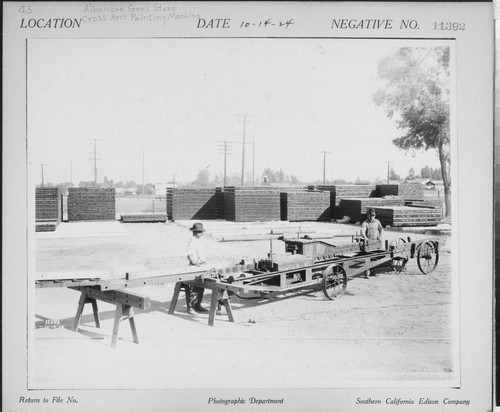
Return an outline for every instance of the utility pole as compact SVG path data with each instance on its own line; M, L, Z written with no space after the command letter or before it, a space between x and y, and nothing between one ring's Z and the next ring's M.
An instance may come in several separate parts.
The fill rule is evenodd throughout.
M41 169L41 186L43 189L44 185L44 165L46 165L42 163L41 165L40 163Z
M227 164L227 155L232 153L231 152L232 148L231 145L232 143L225 140L223 141L219 141L219 147L218 145L219 153L224 155L224 186L226 186L227 180L226 182L227 170L226 166Z
M319 153L323 153L323 185L327 184L326 183L326 156L327 154L331 154L332 153L324 150Z
M142 194L144 197L145 191L145 186L144 188L145 182L145 177L144 179L145 174L144 172L145 168L144 155L144 149L142 152Z
M89 139L92 141L94 145L93 158L90 159L94 161L94 187L97 187L97 160L102 160L102 159L97 157L97 140L99 139Z
M97 187L97 157L96 146L96 142L94 139L94 186Z
M387 183L389 186L390 182L390 164L393 162L391 161L387 161Z
M245 158L245 133L246 119L246 115L244 115L243 128L243 137L242 156L242 169L241 182L241 186L244 186L244 182Z
M255 139L253 136L252 141L252 186L255 186Z

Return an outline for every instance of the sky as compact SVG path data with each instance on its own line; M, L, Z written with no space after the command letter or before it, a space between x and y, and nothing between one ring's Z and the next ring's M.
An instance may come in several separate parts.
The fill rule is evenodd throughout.
M419 41L335 39L42 39L30 40L28 46L28 160L37 181L41 180L42 163L45 183L91 181L94 177L94 138L98 157L98 181L102 182L104 176L115 181L143 181L151 183L165 183L175 177L177 182L193 181L200 169L208 169L210 176L223 175L224 158L219 147L222 141L230 142L231 152L227 159L227 174L242 173L242 141L245 134L245 173L251 172L254 152L256 181L266 166L294 176L305 183L323 179L323 151L329 152L326 157L326 179L373 180L387 177L387 160L403 178L412 166L418 173L423 166L440 167L436 152L405 153L392 144L392 140L402 134L381 109L375 106L371 95L381 86L376 71L379 60L404 45L423 46Z

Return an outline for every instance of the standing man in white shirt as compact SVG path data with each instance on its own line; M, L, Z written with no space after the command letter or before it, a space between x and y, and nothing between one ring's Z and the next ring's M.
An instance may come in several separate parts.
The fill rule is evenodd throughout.
M363 239L368 240L382 240L383 228L379 220L375 218L377 214L373 208L369 208L367 211L367 219L362 223L361 228L361 235ZM369 277L374 275L371 269L365 272L365 278L368 279Z
M206 264L206 256L204 247L200 239L205 231L202 223L194 223L190 229L193 235L187 245L187 256L190 266L201 266ZM208 310L200 305L203 299L204 289L200 287L185 285L185 289L186 293L189 297L188 313L191 312L191 309L199 313L208 312Z
M361 233L362 237L366 240L382 240L383 228L379 220L375 218L376 214L375 209L371 208L367 212L367 219L362 223L361 228Z

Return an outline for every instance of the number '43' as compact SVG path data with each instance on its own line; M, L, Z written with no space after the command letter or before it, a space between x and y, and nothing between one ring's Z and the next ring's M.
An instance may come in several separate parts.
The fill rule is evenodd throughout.
M18 11L19 13L30 14L32 13L32 10L30 5L24 5L20 7Z

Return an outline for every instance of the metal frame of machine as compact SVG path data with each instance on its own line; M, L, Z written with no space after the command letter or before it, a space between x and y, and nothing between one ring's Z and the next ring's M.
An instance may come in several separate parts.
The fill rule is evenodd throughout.
M434 237L413 241L409 238L388 242L366 240L353 237L351 243L339 246L323 240L299 239L283 239L285 244L285 254L274 255L271 250L266 259L217 268L190 267L164 270L127 272L125 278L114 278L110 272L67 272L37 273L35 284L37 288L67 287L81 292L81 295L73 329L78 330L79 321L85 304L91 302L97 327L99 327L97 300L117 305L111 346L115 347L120 322L125 319L129 319L135 342L139 343L131 308L148 309L150 305L149 297L137 294L129 289L146 286L176 283L169 313L173 314L183 285L187 284L212 290L212 294L208 325L213 326L215 317L223 304L230 322L234 322L230 301L231 292L241 298L250 297L268 298L280 294L321 286L325 296L331 300L337 299L345 293L349 279L365 274L369 271L384 267L399 273L404 270L409 259L416 258L418 267L423 274L431 273L438 265L440 248L445 239L440 237Z

